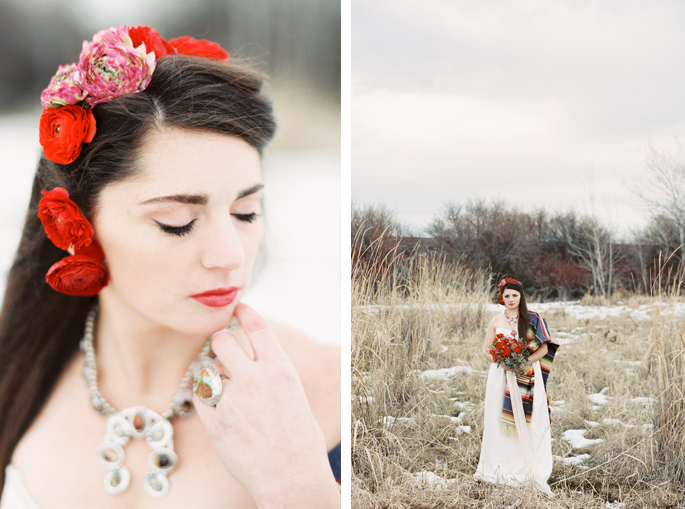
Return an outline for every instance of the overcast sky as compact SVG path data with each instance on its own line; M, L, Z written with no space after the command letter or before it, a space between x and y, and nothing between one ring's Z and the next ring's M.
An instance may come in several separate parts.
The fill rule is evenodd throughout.
M670 152L678 136L685 136L685 2L673 1L566 1L431 0L420 2L401 0L355 0L352 7L352 197L362 204L383 202L395 210L400 221L417 230L426 225L449 199L458 203L474 197L499 198L528 210L537 205L553 212L574 208L583 213L593 212L623 233L644 225L647 215L626 185L636 179L645 166L649 145Z

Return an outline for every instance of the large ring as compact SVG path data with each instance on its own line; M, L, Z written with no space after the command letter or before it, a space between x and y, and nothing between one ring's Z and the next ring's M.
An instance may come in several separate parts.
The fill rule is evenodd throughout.
M220 401L223 391L222 378L228 378L221 375L213 365L205 365L201 367L196 376L193 390L197 397L204 403L210 406L214 406Z

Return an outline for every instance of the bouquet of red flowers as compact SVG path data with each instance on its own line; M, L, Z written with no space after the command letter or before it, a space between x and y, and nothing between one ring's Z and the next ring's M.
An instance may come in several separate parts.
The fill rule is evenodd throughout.
M518 338L518 332L513 330L507 335L500 333L496 335L495 341L493 343L490 352L498 367L502 365L511 370L517 375L521 374L528 373L530 367L528 364L529 353L525 346L524 342Z

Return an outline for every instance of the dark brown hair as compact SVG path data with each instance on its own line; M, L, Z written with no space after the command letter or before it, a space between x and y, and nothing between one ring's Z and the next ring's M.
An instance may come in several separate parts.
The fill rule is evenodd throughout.
M65 188L87 217L91 218L97 207L99 193L106 185L132 177L139 171L137 162L148 135L156 129L171 127L209 131L239 137L261 152L274 135L275 125L270 101L262 92L263 81L259 74L243 66L193 57L171 56L159 59L149 86L142 92L98 104L93 109L98 131L91 143L83 145L82 154L70 165L59 165L42 157L37 168L21 240L9 275L0 317L0 497L4 486L5 469L18 442L38 413L67 362L75 353L83 333L85 318L94 298L72 297L53 291L45 281L45 275L51 265L65 256L65 252L57 248L49 241L37 216L40 191L60 187Z
M502 288L501 293L503 294L505 289L509 288L520 293L518 325L519 338L528 338L528 333L529 323L530 323L527 305L525 295L522 284L517 281L515 282L507 282Z

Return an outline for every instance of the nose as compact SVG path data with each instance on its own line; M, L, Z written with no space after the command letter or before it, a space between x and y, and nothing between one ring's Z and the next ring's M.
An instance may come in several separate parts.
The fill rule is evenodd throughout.
M245 253L241 237L234 224L230 214L222 214L221 216L208 219L207 233L203 239L201 261L203 266L210 269L219 268L231 270L235 270L243 266L245 262Z

